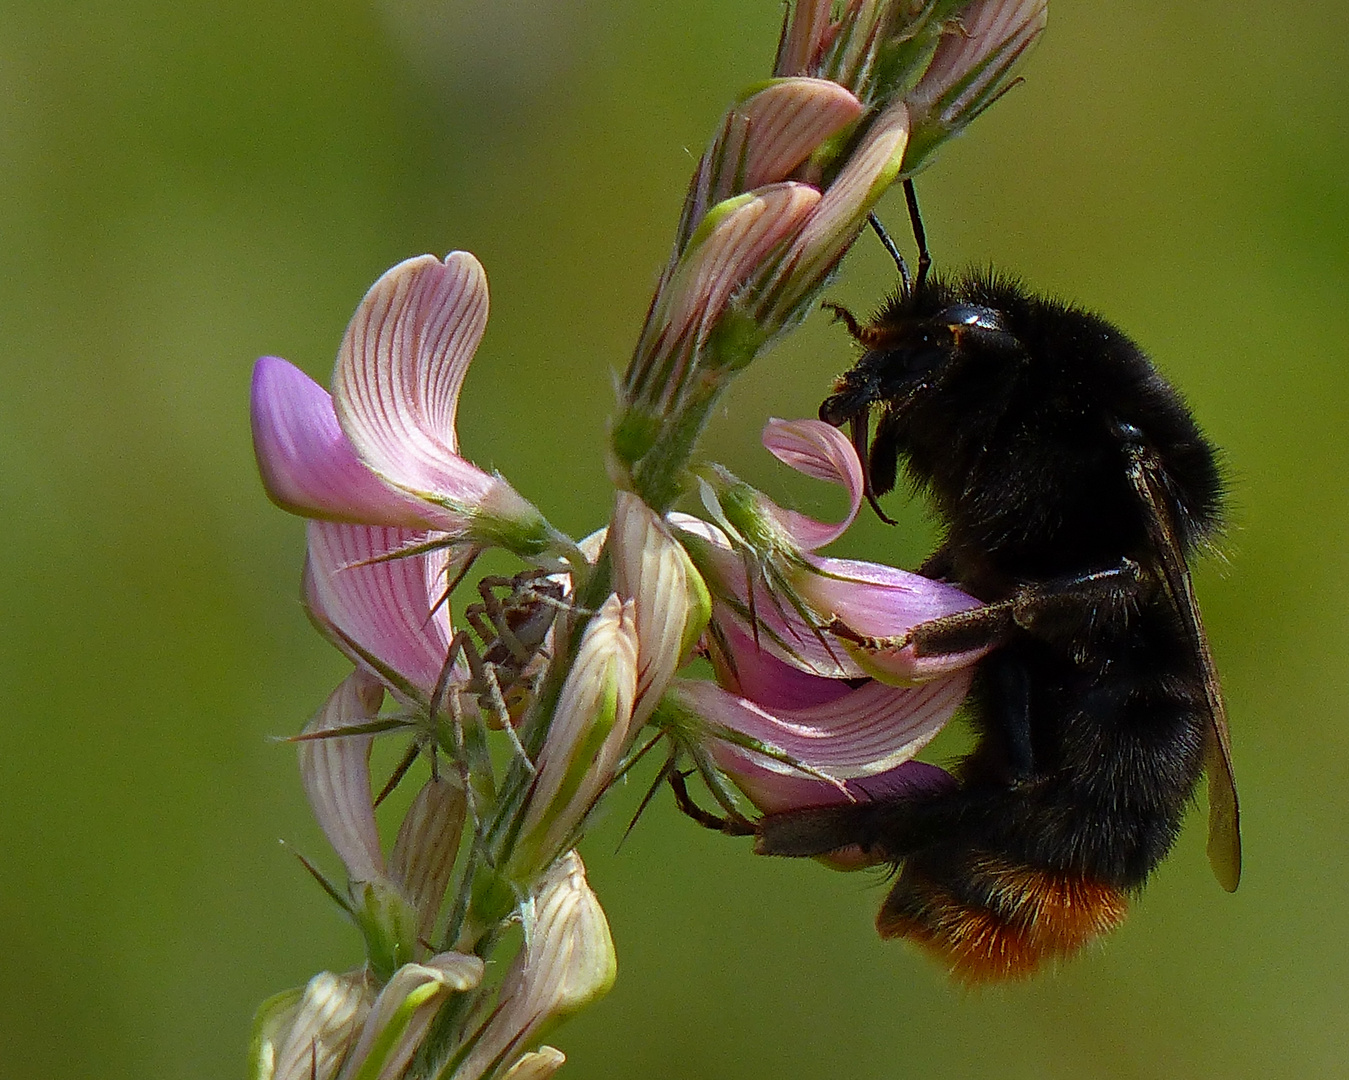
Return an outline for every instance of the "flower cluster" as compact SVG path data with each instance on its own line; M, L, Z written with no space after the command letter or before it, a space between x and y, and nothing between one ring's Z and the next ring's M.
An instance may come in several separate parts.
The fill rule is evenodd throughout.
M1043 0L852 0L833 18L828 3L802 0L787 15L774 80L743 98L728 114L696 172L674 248L625 379L610 448L615 500L607 528L580 542L564 535L506 481L462 456L455 429L459 392L487 322L487 278L473 255L420 256L393 267L371 288L347 327L329 392L284 359L258 360L252 384L253 435L263 483L275 503L308 519L303 594L312 622L355 668L296 739L305 793L347 876L345 887L312 870L362 933L368 959L358 972L324 973L263 1005L255 1032L252 1075L267 1080L550 1076L564 1058L540 1041L556 1023L609 989L616 967L607 924L574 850L597 803L642 755L663 739L669 751L662 777L690 762L731 817L741 796L764 812L892 795L951 782L942 770L913 760L964 698L978 654L917 656L906 638L915 625L975 606L958 589L886 566L817 555L853 521L864 495L863 471L850 440L820 421L768 422L763 444L788 467L844 488L850 510L834 525L782 508L717 465L689 468L694 442L713 401L736 371L808 309L881 193L1002 92L1009 66L1043 25ZM386 852L376 819L379 803L421 760L423 779ZM494 548L520 559L518 575L477 579L474 602L457 607L480 555ZM378 795L370 773L372 745L380 737L402 737L407 753ZM502 979L487 978L485 962L509 952L514 924L524 929ZM706 517L675 512L676 497L697 486ZM712 681L679 674L695 655L711 659Z

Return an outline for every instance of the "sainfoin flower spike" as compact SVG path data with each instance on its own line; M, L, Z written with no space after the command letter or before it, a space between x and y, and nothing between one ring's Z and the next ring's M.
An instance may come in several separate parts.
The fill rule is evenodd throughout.
M251 415L257 462L269 497L307 520L303 602L313 624L354 666L296 740L309 804L347 874L338 884L307 865L363 934L367 962L356 972L323 974L260 1009L250 1062L259 1080L543 1080L566 1059L541 1041L561 1020L609 990L617 966L606 920L575 850L600 803L649 749L664 745L663 779L693 762L730 819L751 830L733 786L764 813L931 789L954 781L915 758L965 696L979 652L924 656L911 643L914 627L976 605L958 589L886 566L819 554L846 531L864 499L861 465L850 441L819 421L770 421L763 444L788 466L844 489L848 511L831 523L782 507L720 467L693 460L700 430L732 379L809 313L877 201L1013 83L1009 71L1044 26L1044 0L799 0L789 6L772 78L740 93L716 129L692 179L671 252L625 374L607 444L614 498L608 526L577 545L503 478L465 457L457 435L459 394L485 331L489 301L484 269L468 252L406 259L378 279L358 306L342 340L329 392L288 361L264 356L253 368ZM383 735L401 736L406 750L383 784L371 777L372 745ZM487 549L519 560L518 571L468 578ZM678 499L701 493L708 520L673 512ZM693 658L709 660L714 679L688 677Z

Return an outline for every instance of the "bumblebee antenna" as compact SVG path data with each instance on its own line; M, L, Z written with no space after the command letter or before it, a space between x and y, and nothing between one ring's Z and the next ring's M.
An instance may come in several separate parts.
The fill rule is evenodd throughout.
M913 285L908 265L889 234L873 210L868 216L868 222L884 247L896 264L901 280L904 292L908 293Z
M918 249L917 276L914 287L915 291L921 291L924 286L932 260L927 245L926 236L919 209L914 184L912 178L906 178L903 183L906 200L915 241Z

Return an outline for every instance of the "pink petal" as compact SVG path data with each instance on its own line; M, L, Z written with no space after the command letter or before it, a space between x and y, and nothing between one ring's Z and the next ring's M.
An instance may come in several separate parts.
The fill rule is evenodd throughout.
M678 681L673 692L696 714L784 751L793 760L839 780L868 776L888 770L915 756L947 722L966 694L974 673L969 669L918 687L898 688L871 681L826 704L771 710L704 681Z
M954 777L939 767L915 760L906 761L892 769L872 776L844 781L842 787L795 772L785 772L775 763L764 764L763 758L722 742L714 745L713 752L719 766L734 778L736 784L757 808L766 813L851 802L913 798L949 790L955 786Z
M351 881L382 881L385 877L385 865L380 846L370 785L369 759L373 738L372 734L306 740L299 743L300 769L304 788L319 824L346 867ZM383 698L383 688L375 678L359 668L337 688L304 730L306 734L365 723L375 718Z
M907 99L921 111L929 107L934 101L956 91L960 92L958 99L948 104L944 120L956 118L967 102L988 91L990 87L1030 45L1045 27L1047 2L1042 0L974 0L961 10L959 28L944 34L925 73Z
M877 117L866 137L820 200L805 228L793 243L787 265L797 267L796 273L809 273L816 269L822 271L833 264L851 241L870 209L899 174L909 135L909 116L905 104L898 101Z
M979 602L954 586L882 564L809 555L805 557L820 573L800 572L792 582L800 594L825 619L835 617L862 637L899 638L918 624L979 606ZM785 663L813 675L828 678L880 677L892 682L922 682L974 664L987 650L918 658L911 649L860 649L850 640L814 627L787 603L774 597L759 582L755 587L753 608L759 627L759 647ZM670 515L671 525L704 538L720 589L730 594L741 606L749 607L744 566L719 529L686 515ZM735 626L745 640L755 637L744 619L725 603L717 603L713 620L724 628ZM755 663L736 656L736 664Z
M836 701L850 692L851 688L844 679L813 674L787 663L756 643L743 625L733 619L718 619L722 642L729 648L731 668L724 669L718 664L717 680L722 686L769 709L797 708Z
M954 586L880 564L861 561L808 556L809 560L821 573L800 575L796 583L801 592L818 610L831 612L846 626L861 635L874 638L899 638L920 624L978 607L980 603ZM985 649L918 658L911 647L852 649L852 653L869 675L914 681L935 677L972 665L989 652Z
M308 555L305 571L305 599L316 624L345 652L363 666L368 655L428 696L442 672L451 633L446 605L439 603L447 583L447 550L442 548L430 553L371 561L426 540L428 534L401 529L310 521L308 528Z
M784 76L804 75L816 60L825 43L830 24L832 0L799 0L793 9L788 29L779 47L775 73Z
M741 190L750 190L785 179L824 142L861 116L864 107L849 90L830 80L811 78L789 78L775 81L736 106L728 120L736 125L743 147L728 145L724 153L725 159L740 162L743 158Z
M426 527L434 509L392 490L359 461L349 441L339 427L329 393L297 367L278 357L261 357L254 366L251 390L251 415L255 453L267 495L282 508L301 515L339 521L366 522Z
M429 254L408 260L387 271L367 293L346 331L334 373L334 402L338 419L361 460L391 485L451 507L480 505L501 482L459 456L455 425L458 395L468 366L484 331L489 306L485 275L479 262L468 252L452 252L443 263Z
M844 487L849 496L850 508L844 519L835 525L825 524L795 511L774 507L774 514L803 549L812 551L833 541L843 534L856 518L864 493L864 480L861 464L851 443L839 430L821 421L808 419L788 421L773 418L765 426L762 436L763 445L784 464L808 476Z

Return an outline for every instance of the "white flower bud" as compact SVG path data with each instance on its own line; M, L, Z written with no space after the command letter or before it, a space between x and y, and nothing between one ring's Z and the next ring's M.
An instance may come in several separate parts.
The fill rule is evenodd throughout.
M516 1056L562 1020L607 993L617 974L616 956L607 922L597 897L588 885L581 860L573 850L562 858L543 877L526 908L526 946L517 956L502 985L496 1009L478 1034L472 1049L454 1075L453 1080L476 1080L509 1062L512 1068L526 1064Z
M705 628L711 611L711 598L702 579L660 518L635 494L619 492L609 535L614 587L619 596L635 604L638 653L638 702L632 724L634 729L646 720L676 671Z
M450 952L437 955L423 964L406 964L398 970L376 998L339 1080L397 1080L418 1049L446 994L474 989L481 982L484 966L481 958Z
M305 739L299 743L299 763L304 788L320 826L345 865L351 881L382 881L386 877L371 793L369 763L373 735L356 735ZM369 722L377 713L383 697L383 687L372 675L358 669L340 684L303 731L306 736Z
M609 785L629 737L637 684L637 640L634 606L612 593L585 630L574 663L560 694L551 726L536 763L537 771L506 876L521 882L531 881L538 869L549 864L566 845L602 791Z
M536 1051L527 1053L520 1057L513 1066L502 1075L502 1080L548 1080L566 1061L565 1055L558 1049L544 1044Z
M256 1017L251 1066L252 1080L332 1080L343 1063L359 1028L370 1010L374 995L363 972L336 975L330 972L322 972L312 978L302 991L279 995L263 1005Z

